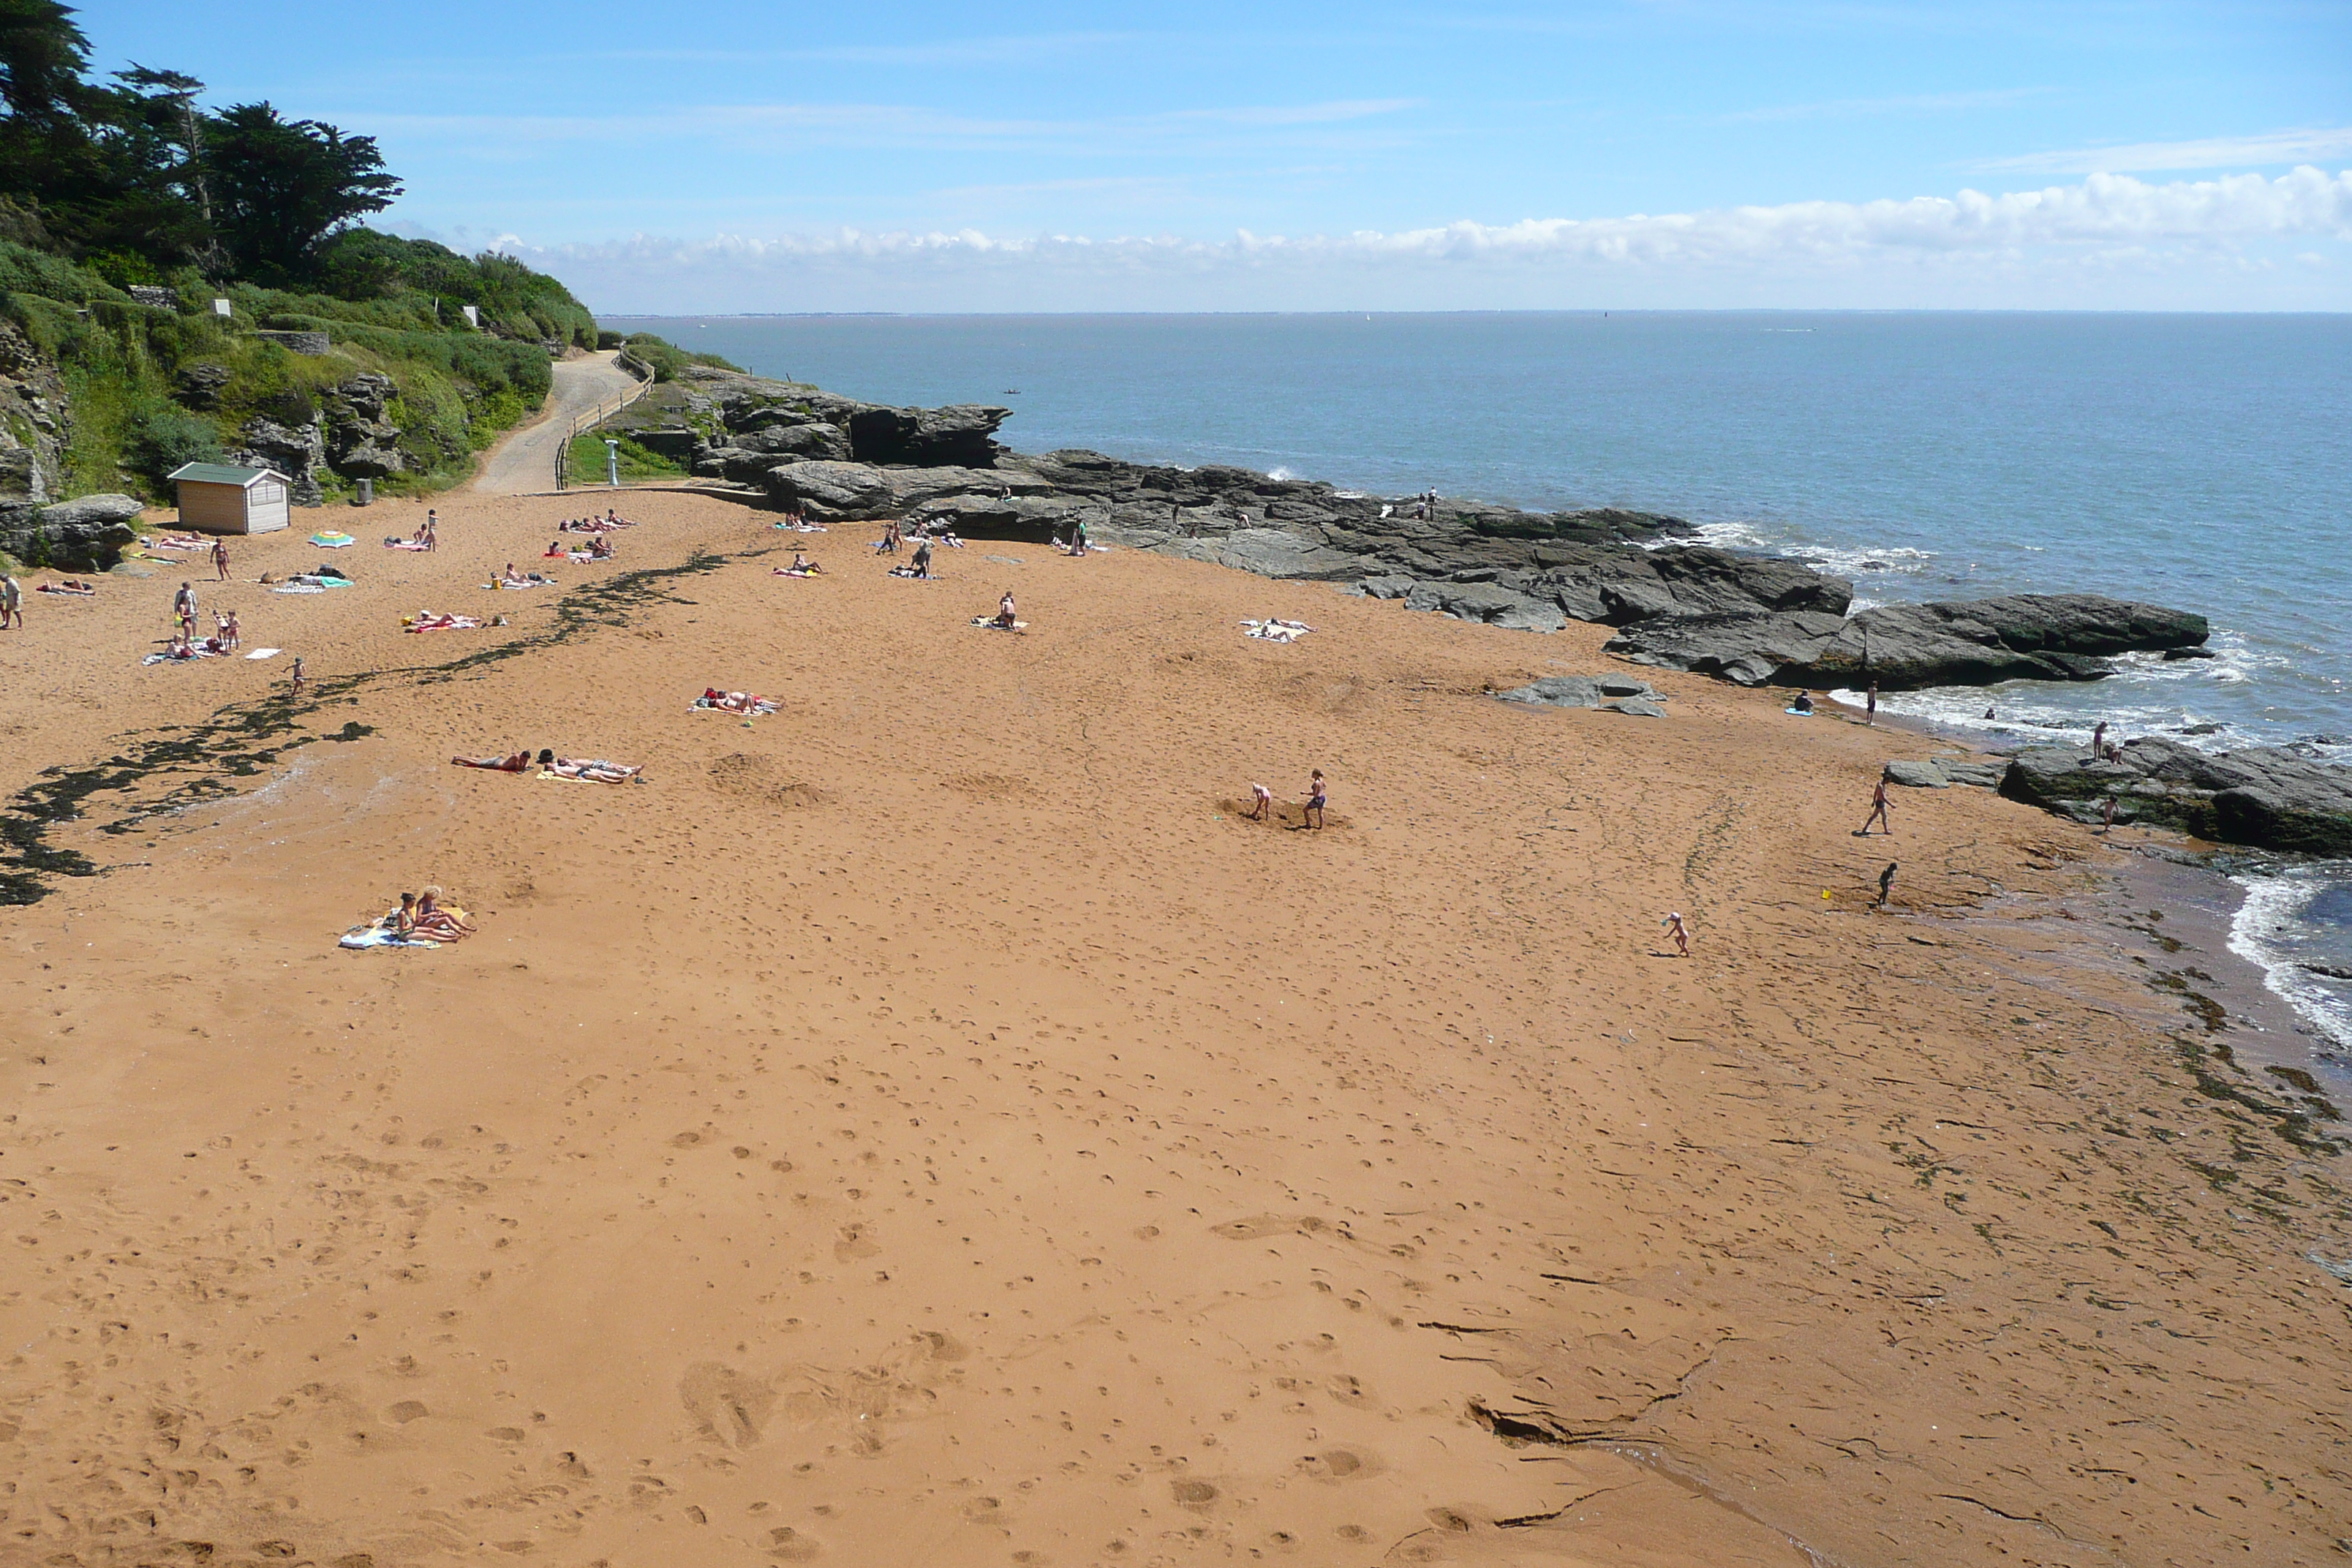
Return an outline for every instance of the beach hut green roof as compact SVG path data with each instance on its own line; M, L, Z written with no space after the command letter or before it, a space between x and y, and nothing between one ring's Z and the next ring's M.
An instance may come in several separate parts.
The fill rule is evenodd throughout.
M188 480L193 482L231 484L247 487L266 477L287 478L268 468L248 468L216 463L190 462L166 476L170 481Z

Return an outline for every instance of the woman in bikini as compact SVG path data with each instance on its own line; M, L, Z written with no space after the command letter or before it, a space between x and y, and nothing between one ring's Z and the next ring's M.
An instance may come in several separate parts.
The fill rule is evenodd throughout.
M1001 598L999 612L993 623L996 626L1006 629L1017 628L1015 600L1013 592L1009 587Z
M1312 772L1310 785L1310 795L1305 808L1305 815L1309 819L1306 825L1319 830L1324 826L1324 816L1327 804L1327 787L1322 770L1317 769Z
M475 928L466 924L452 911L441 909L438 902L441 890L437 886L428 886L418 897L415 907L414 924L418 932L437 940L457 941L470 933Z

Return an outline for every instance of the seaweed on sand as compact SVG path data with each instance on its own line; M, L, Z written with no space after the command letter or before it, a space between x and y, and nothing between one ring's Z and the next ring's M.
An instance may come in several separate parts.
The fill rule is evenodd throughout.
M53 878L100 876L104 869L86 854L48 842L58 826L83 818L100 796L115 796L115 814L100 829L117 835L134 832L154 819L237 793L236 780L258 777L289 752L322 739L348 742L374 732L372 727L352 720L329 733L306 732L303 721L324 710L357 702L356 692L378 680L405 677L421 682L448 680L603 626L625 626L634 610L656 603L691 603L669 589L670 580L717 571L733 557L699 551L679 565L631 570L573 591L559 600L551 626L443 664L366 671L318 680L299 703L275 694L223 708L198 724L168 728L140 738L103 761L47 768L0 809L0 906L29 906L50 892Z

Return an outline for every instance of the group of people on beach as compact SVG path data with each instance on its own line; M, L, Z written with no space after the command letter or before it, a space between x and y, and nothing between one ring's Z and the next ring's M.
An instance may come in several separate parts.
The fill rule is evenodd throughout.
M423 940L437 942L457 942L472 933L478 929L465 919L463 910L441 906L442 889L436 886L427 886L421 893L401 892L399 908L391 915L390 931L400 941Z
M583 779L606 783L625 783L641 777L644 765L621 764L602 759L572 759L557 756L551 748L541 748L535 759L527 748L506 755L472 758L453 755L451 765L480 770L519 773L534 770L558 777Z

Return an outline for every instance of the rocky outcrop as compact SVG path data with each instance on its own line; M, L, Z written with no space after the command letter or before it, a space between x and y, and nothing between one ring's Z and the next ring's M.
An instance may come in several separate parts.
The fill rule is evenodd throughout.
M326 466L326 442L323 431L316 422L288 426L257 416L247 423L239 437L238 444L224 454L226 462L241 467L272 468L289 479L289 500L296 506L313 507L323 505L324 496L319 471Z
M1610 674L1598 676L1557 676L1541 678L1526 686L1496 693L1500 700L1528 705L1612 710L1637 716L1664 716L1665 697L1644 682L1620 675Z
M391 377L376 373L361 373L338 384L320 402L328 465L345 478L381 478L404 470L407 459L397 445L403 431L386 416L390 404L399 394Z
M2012 679L2084 680L2099 679L2109 671L2103 659L2125 652L2185 650L2205 644L2210 629L2203 616L2092 595L2015 595L1971 601L1878 607L1852 617L1842 633L1802 668L1785 672L1780 683L1820 687L1876 684L1888 691L1942 685L1980 685Z
M0 319L0 509L20 513L55 500L60 484L69 405L61 377L14 323Z
M2011 679L2096 679L2113 655L2138 649L2192 655L2207 637L2202 616L2088 595L2031 595L1873 609L1851 617L1852 584L1793 562L1683 542L1692 527L1673 517L1612 508L1539 514L1482 503L1395 501L1220 464L1184 468L1132 463L1079 448L1024 457L995 443L1006 409L973 405L923 411L865 404L805 386L701 366L681 372L692 414L709 433L693 453L693 471L762 488L774 504L824 521L877 520L919 512L971 537L1045 542L1083 521L1090 538L1280 578L1322 580L1436 613L1516 630L1557 631L1571 618L1621 628L1607 649L1638 662L1717 676L1741 684L1879 685L1885 689Z
M1971 601L1877 607L1845 619L1801 610L1686 616L1672 611L1634 622L1607 645L1609 651L1660 667L1717 674L1745 685L1775 684L1816 688L1863 687L1874 681L1887 691L1951 685L1985 685L2013 679L2093 680L2110 673L2109 657L2132 650L2179 654L2202 646L2210 631L2202 616L2091 595L2021 595Z
M2329 856L2352 855L2352 768L2326 762L2308 746L2252 748L2231 752L2204 752L2159 736L2124 742L2116 760L2100 759L2086 747L2042 747L2024 750L2012 758L2000 787L2003 795L2087 821L2100 819L2107 798L2116 801L2116 820L2169 827L2219 842Z
M131 523L143 510L143 502L124 494L99 494L44 506L0 507L0 551L29 564L78 572L104 571L113 566L136 536Z
M1909 788L1947 788L1956 785L1998 789L2007 772L2007 763L1955 757L1939 757L1927 759L1889 761L1882 770L1886 782Z

